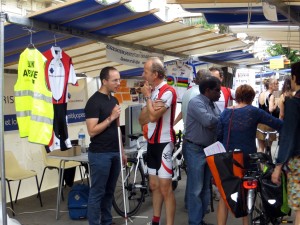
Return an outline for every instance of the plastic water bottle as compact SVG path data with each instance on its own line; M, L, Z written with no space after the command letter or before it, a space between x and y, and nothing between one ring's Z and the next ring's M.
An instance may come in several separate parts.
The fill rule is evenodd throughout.
M79 130L78 137L78 143L81 147L81 152L84 153L86 152L85 139L85 133L83 129L82 128Z

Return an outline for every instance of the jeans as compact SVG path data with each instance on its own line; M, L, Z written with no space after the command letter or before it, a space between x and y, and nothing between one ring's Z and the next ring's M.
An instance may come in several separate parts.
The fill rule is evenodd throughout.
M88 211L87 215L88 217L89 225L112 225L112 214L111 216L112 203L114 192L120 171L120 157L119 152L115 152L99 153L88 152L88 157L90 166L91 186L89 194L88 207Z
M185 152L187 159L187 171L188 169L187 178L187 186L188 190L187 203L188 209L189 225L200 225L203 223L203 219L210 200L210 187L211 173L209 168L206 162L206 157L203 148L197 145L185 141L186 148L186 152Z

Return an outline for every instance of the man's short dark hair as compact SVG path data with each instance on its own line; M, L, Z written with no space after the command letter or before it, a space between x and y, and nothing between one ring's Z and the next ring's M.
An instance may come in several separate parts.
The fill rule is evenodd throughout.
M152 63L151 68L152 73L153 73L157 72L158 74L158 78L160 79L164 79L166 75L165 76L165 71L163 63L158 57L151 57L147 60L151 60Z
M201 81L202 77L206 76L210 76L210 72L208 70L200 69L196 74L194 81L195 84L199 85L200 81Z
M101 84L103 84L103 81L104 79L107 80L109 79L109 72L114 70L116 71L118 70L114 67L113 67L107 66L109 67L105 67L101 70L100 74L99 78L100 77Z
M209 71L213 72L214 71L218 71L220 75L221 79L222 78L224 77L224 73L222 69L223 68L217 67L211 67L210 66Z
M300 62L295 62L297 63L292 64L291 69L291 74L292 78L294 76L296 76L296 84L299 85L300 85Z
M213 76L209 75L206 75L202 77L200 82L199 85L199 90L201 94L205 94L206 89L210 89L211 90L221 85L221 83L219 79Z

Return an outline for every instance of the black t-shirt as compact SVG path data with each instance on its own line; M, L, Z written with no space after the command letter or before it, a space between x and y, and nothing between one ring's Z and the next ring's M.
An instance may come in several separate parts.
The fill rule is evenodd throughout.
M102 122L109 117L113 109L118 102L116 98L111 95L109 96L98 91L92 95L87 102L84 110L86 119L93 118L99 118L98 124ZM94 152L119 152L119 143L117 125L117 119L111 122L110 126L106 128L103 132L89 139L91 142L89 146L89 151Z

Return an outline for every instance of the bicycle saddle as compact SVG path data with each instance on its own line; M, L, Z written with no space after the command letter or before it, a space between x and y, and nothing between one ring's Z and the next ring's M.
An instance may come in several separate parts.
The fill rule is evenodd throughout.
M138 133L136 134L129 134L128 137L132 140L136 140L140 137L144 135L142 133Z
M268 155L262 152L258 152L250 154L249 153L249 157L251 161L265 163L271 163L272 161L271 157Z

